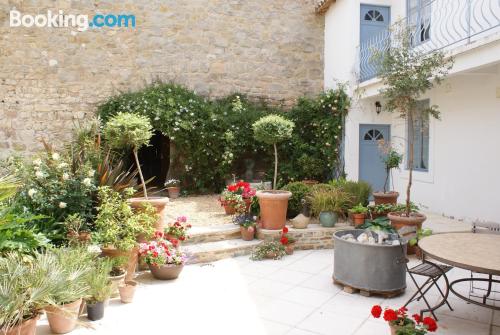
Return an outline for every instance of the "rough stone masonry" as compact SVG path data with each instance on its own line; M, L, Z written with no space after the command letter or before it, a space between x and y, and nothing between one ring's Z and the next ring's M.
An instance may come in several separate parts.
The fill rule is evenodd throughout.
M0 158L14 152L30 153L40 147L39 140L42 136L57 145L69 138L73 126L92 117L98 103L119 92L140 89L154 80L173 81L184 84L200 93L213 97L240 92L276 103L291 104L299 95L317 93L323 89L323 19L314 12L315 0L79 0L0 0ZM136 27L91 29L81 32L71 27L62 28L10 27L10 13L12 9L31 15L61 10L69 14L130 13L136 16Z

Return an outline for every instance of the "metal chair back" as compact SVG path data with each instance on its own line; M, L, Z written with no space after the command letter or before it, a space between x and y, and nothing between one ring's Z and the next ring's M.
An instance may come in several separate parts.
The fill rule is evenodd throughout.
M500 223L488 222L484 222L476 221L472 223L472 232L475 233L496 234L500 234Z

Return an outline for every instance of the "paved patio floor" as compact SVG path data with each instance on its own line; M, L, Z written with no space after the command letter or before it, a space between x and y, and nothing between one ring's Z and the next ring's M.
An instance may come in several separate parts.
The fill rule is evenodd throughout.
M215 262L211 264L187 266L177 281L155 281L148 272L138 276L140 284L133 304L122 304L117 300L111 301L103 320L89 323L92 329L81 326L72 334L193 334L312 335L316 334L333 335L367 335L390 334L385 322L370 317L370 308L375 304L399 308L415 289L409 281L405 295L390 299L379 297L364 297L357 294L351 295L343 292L340 287L332 284L333 249L311 251L296 251L294 255L275 261L252 262L245 256ZM489 331L489 324L493 314L490 310L473 305L469 305L451 296L450 301L456 310L452 312L443 307L439 310L440 326L437 334L469 335L486 335ZM500 313L495 312L491 334L500 334ZM50 334L46 321L41 320L37 335ZM450 279L470 275L467 271L454 269L450 274ZM410 315L418 310L419 306L410 304ZM435 300L437 292L432 292Z

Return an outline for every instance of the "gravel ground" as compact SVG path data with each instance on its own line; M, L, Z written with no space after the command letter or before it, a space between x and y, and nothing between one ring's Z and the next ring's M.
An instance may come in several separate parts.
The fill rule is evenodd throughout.
M194 226L209 226L227 224L232 223L231 216L225 215L224 208L220 206L218 199L219 195L203 195L199 196L182 197L175 199L170 199L170 202L167 206L167 222L169 223L174 221L179 215L184 215L188 218L188 222Z

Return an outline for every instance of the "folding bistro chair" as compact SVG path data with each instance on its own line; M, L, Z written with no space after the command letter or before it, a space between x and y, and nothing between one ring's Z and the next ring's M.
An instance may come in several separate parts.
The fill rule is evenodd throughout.
M500 293L500 291L494 290L489 287L489 290L481 287L475 286L473 281L470 281L469 300L472 297L482 299L483 303L486 303L486 300L495 301L495 302L500 301L499 299L495 299L490 297L491 293ZM472 233L485 234L500 234L500 223L483 222L476 221L472 223ZM479 273L471 271L470 276L472 280L475 276L479 277ZM479 295L474 291L483 291L488 293L483 295ZM492 275L488 275L491 283Z
M405 227L398 231L398 235L400 236L400 245L405 260L405 264L407 271L417 290L404 305L403 308L415 301L423 300L428 308L420 311L421 318L425 312L430 312L435 319L438 320L434 312L438 308L445 304L453 311L453 310L447 300L449 293L449 282L446 273L450 271L453 267L446 265L433 263L425 259L425 254L421 262L421 263L410 268L408 265L410 260L407 257L405 248L403 247L404 241L409 241L416 233L417 227ZM425 295L434 285L439 292L442 298L441 302L432 307ZM414 276L422 276L428 279L420 286ZM445 282L445 289L444 291L439 287L438 282L440 278L443 278Z

